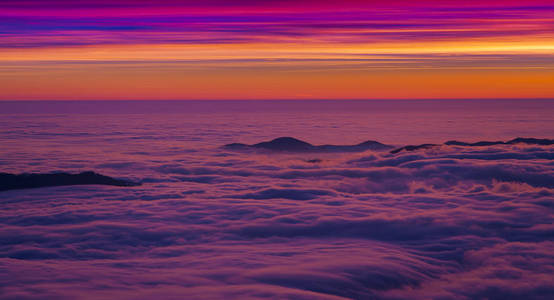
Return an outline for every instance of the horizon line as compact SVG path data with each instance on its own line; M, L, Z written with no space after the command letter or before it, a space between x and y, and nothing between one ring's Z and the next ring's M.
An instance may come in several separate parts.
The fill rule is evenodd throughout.
M533 100L541 100L550 101L554 100L554 97L543 97L539 98L533 97L528 98L351 98L347 99L335 98L296 98L274 99L235 99L231 98L227 99L16 99L12 100L6 99L0 99L0 102L96 102L94 101L103 102L129 102L134 101L138 102L145 101L162 101L166 102L177 101L204 101L208 102L213 101L254 101L258 102L275 101L478 101L492 101L505 100L503 101L512 100L516 101Z

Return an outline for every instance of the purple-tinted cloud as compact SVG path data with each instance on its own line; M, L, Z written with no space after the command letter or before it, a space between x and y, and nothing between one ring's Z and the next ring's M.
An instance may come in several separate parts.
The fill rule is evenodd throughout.
M235 142L251 144L281 136L295 136L314 144L353 145L369 139L400 147L407 144L440 143L454 139L470 142L485 140L509 140L517 136L553 138L552 103L546 100L503 101L291 101L245 102L235 101L193 102L0 102L0 168L10 173L93 170L111 177L143 182L141 186L125 188L109 186L70 186L0 192L0 299L234 299L255 298L296 299L504 299L509 298L548 299L553 291L553 275L554 149L553 145L503 144L484 146L447 145L391 154L389 150L352 153L298 153L226 150L220 146ZM484 60L497 59L495 55L479 57Z
M544 20L554 12L554 6L535 3L524 5L515 3L503 5L477 6L473 4L450 4L446 7L434 6L432 2L415 5L355 2L337 7L308 2L299 5L286 1L282 4L278 1L261 5L254 2L232 3L217 1L210 3L151 2L137 3L124 1L86 2L77 5L73 2L55 2L49 4L46 13L39 3L22 1L22 3L8 2L1 4L6 10L0 13L4 20L0 25L0 48L117 44L145 44L168 43L172 44L235 43L264 42L268 43L293 42L299 39L331 43L368 43L377 42L447 40L463 38L493 38L506 36L553 35L552 24ZM79 44L71 43L79 39Z
M0 222L2 276L2 299L89 298L86 294L122 299L168 297L242 298L247 297L340 299L344 298L409 299L444 298L510 298L546 299L553 292L552 213L554 206L552 146L498 145L485 147L444 146L440 148L394 154L371 152L334 157L321 153L322 160L312 163L306 162L312 154L271 154L276 160L268 159L268 154L218 153L219 160L207 160L197 166L187 166L188 162L157 164L145 169L143 165L104 163L98 168L113 171L129 168L146 172L152 180L139 187L123 190L111 187L63 187L38 190L5 192Z

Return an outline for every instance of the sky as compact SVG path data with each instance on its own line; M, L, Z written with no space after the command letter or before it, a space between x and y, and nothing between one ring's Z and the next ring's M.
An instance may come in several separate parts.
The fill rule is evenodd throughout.
M65 100L232 99L348 99L491 98L554 98L554 3L545 0L417 1L228 1L218 0L196 1L127 1L7 0L0 3L0 100Z

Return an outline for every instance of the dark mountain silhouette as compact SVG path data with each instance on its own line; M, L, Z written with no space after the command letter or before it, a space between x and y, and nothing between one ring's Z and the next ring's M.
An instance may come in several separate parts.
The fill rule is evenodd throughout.
M455 141L449 141L444 144L446 145L470 146L480 146L503 145L523 144L534 145L554 145L554 140L548 139L526 138L519 137L506 142L500 141L482 141L474 143L470 143Z
M423 149L427 149L435 147L440 145L434 144L422 144L420 145L410 145L395 149L391 151L390 152L390 153L394 154L398 153L402 151L413 151Z
M0 191L16 189L22 189L57 186L78 185L94 185L129 186L138 186L140 183L116 179L89 171L77 174L62 173L40 174L20 174L18 175L6 173L0 173Z
M523 143L531 145L554 145L554 139L547 139L527 138L523 138L519 137L514 139L507 142L507 144L514 144Z
M305 161L309 163L315 163L313 164L317 163L321 163L323 161L320 159L312 159Z
M384 150L394 148L391 146L374 141L368 141L355 145L318 145L318 146L290 137L281 137L267 142L263 142L251 145L236 143L225 145L224 148L233 150L256 149L262 149L275 151L298 152L359 152L367 150Z
M531 145L554 145L554 140L550 139L524 138L519 137L506 142L500 141L481 141L473 143L470 143L452 140L453 141L448 141L443 145L456 146L477 147L481 146L504 145L524 144ZM436 144L424 144L420 145L412 145L406 146L392 150L390 153L394 154L398 153L402 151L413 151L421 149L427 149L438 146L440 146Z
M464 146L489 146L494 145L505 144L505 142L499 141L482 141L474 143L470 143L457 141L449 141L443 144L445 144L445 145Z
M308 151L313 150L314 146L306 142L290 137L281 137L268 142L262 142L251 146L255 148L260 148L279 151L292 151L297 152Z

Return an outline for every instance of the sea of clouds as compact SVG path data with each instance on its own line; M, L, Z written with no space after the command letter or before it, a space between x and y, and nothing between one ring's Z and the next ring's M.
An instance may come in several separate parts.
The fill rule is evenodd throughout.
M79 159L49 162L60 170L90 169L107 175L141 181L140 187L76 186L0 192L0 299L196 299L200 298L381 299L550 299L554 293L554 147L519 144L478 147L448 146L394 154L387 151L340 154L299 154L256 151L229 151L219 148L179 152L179 156L171 156L169 152L133 161L112 155L93 164ZM165 151L178 151L168 146Z

